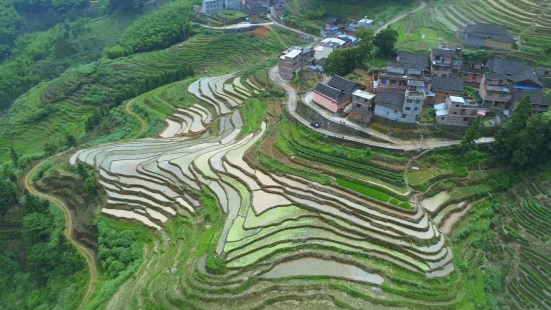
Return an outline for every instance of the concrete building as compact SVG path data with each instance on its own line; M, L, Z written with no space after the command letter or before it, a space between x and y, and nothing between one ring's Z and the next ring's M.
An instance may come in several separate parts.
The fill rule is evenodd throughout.
M426 95L424 88L424 83L421 81L412 80L408 82L405 94L400 94L386 91L377 94L374 101L375 106L374 113L377 116L400 122L412 123L419 122Z
M462 52L461 48L442 48L438 49L431 49L431 76L445 77L456 76L460 73L463 61Z
M352 101L352 94L357 90L364 87L354 82L336 75L334 75L327 84L319 83L315 88L313 92L313 102L334 113L341 111Z
M353 121L355 121L363 124L367 124L370 122L374 112L374 101L375 95L371 93L360 90L356 90L352 95L352 107L349 114L348 118Z
M277 3L270 7L270 15L275 19L281 19L283 15L285 7L285 4L280 2L281 3Z
M294 46L280 54L278 61L279 74L283 79L287 80L291 79L294 73L296 72L304 65L312 59L312 49Z
M463 81L467 84L474 86L479 86L485 73L489 71L487 67L482 63L476 63L472 64L463 64L462 69L461 76Z
M348 35L354 36L357 30L362 27L368 28L368 29L372 27L374 23L374 21L365 17L365 18L355 21L351 23L345 28L344 32Z
M343 40L336 38L327 38L323 40L322 40L319 45L314 48L314 59L317 61L324 59L326 59L333 51L337 49L344 48L347 42Z
M445 102L435 105L436 113L436 120L438 124L455 125L469 126L477 117L485 117L485 112L477 102L471 99L467 99L457 96L447 96Z
M464 45L474 47L486 47L495 49L510 50L512 47L515 40L512 34L507 30L505 26L495 24L477 23L475 24L467 25L460 34Z
M224 10L240 10L241 8L241 1L239 0L203 0L202 5L202 12L208 15L210 15L219 11Z
M244 6L245 12L249 15L255 15L264 14L268 12L269 10L269 1L259 0L249 0L244 2Z

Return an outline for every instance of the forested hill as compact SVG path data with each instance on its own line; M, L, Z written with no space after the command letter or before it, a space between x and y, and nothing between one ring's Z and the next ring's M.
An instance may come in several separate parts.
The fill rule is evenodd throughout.
M87 0L51 1L9 0L0 0L0 110L7 110L19 96L40 82L53 79L71 67L92 62L104 56L104 48L116 45L122 39L125 56L135 51L152 50L151 46L167 46L175 42L163 35L163 30L172 26L159 23L168 21L174 24L181 21L177 17L164 15L160 18L155 19L157 10L185 15L181 10L173 8L183 2L171 3L173 7L164 9L165 0L150 1L146 3L142 0L102 0L98 2L91 2ZM155 35L138 31L145 23L149 24L149 29L156 31ZM180 22L177 27L178 39L183 29ZM184 1L186 10L189 11L191 1ZM126 29L138 18L136 25ZM119 48L113 48L111 54L115 53ZM145 16L140 24L139 16ZM160 45L159 40L166 43ZM148 37L155 39L143 40Z

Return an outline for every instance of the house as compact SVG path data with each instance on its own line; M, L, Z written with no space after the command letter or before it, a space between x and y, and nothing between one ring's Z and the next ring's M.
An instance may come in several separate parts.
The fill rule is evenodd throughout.
M323 38L332 37L339 33L343 28L344 27L344 23L339 19L335 17L327 17L324 21L324 26L320 29L320 33Z
M475 23L466 26L460 34L464 45L472 47L486 47L494 49L510 50L512 47L515 40L512 34L507 30L505 26L495 24L479 23Z
M270 15L275 19L281 19L281 18L283 15L285 7L285 4L281 3L277 3L271 7L270 8Z
M369 19L368 20L366 16L365 18L351 23L345 28L344 32L348 35L354 36L357 30L362 27L369 28L373 26L374 21Z
M219 11L224 10L224 0L203 0L202 5L202 12L206 14L206 15L210 15Z
M461 76L462 74L462 80L467 84L474 86L479 86L481 81L482 81L483 75L489 71L487 67L482 63L474 63L472 64L463 64L462 69Z
M479 94L482 99L483 106L487 107L491 107L502 111L507 109L509 101L511 100L513 94L507 83L507 75L498 73L488 73L484 75L479 88Z
M532 114L544 113L548 111L551 104L551 97L541 92L535 92L537 93L531 92L519 91L514 93L510 105L510 111L513 113L516 107L526 96L530 96L532 107Z
M550 75L551 69L551 68L543 67L537 67L535 71L536 74L539 79L542 79Z
M340 48L344 48L347 42L343 40L336 38L327 38L323 40L322 40L319 45L314 48L314 59L317 61L324 59L325 59L335 50Z
M431 49L431 72L432 76L444 77L457 76L461 69L463 61L462 52L461 48L441 48L437 49Z
M405 94L400 94L388 91L382 92L377 94L374 100L374 115L399 122L415 123L414 122L419 122L426 95L423 81L411 80L408 82Z
M443 102L448 95L459 96L463 95L464 89L464 84L460 78L444 77L438 77L434 76L432 80L431 92L435 93L432 102Z
M330 17L326 17L324 21L324 28L329 29L335 27L341 28L344 27L344 23L339 19L338 18L333 16L328 16Z
M439 124L468 126L478 117L485 117L485 112L477 102L471 99L467 99L459 96L446 96L445 102L435 105L436 113L436 122Z
M391 91L398 93L405 93L409 80L415 80L422 81L426 91L430 90L431 79L430 78L430 56L423 54L398 53L396 61L390 61L387 71L378 75L377 79L374 83L374 92Z
M368 124L373 116L374 102L375 95L358 89L352 95L352 107L349 114L348 118L353 121L355 121L364 124Z
M280 54L278 61L279 75L285 80L290 80L295 72L297 71L312 58L312 49L293 46Z
M363 86L342 77L334 75L327 84L319 83L315 88L313 94L313 102L332 112L337 112L343 110L352 100L352 95L356 90L364 88Z
M239 0L203 0L202 5L202 9L201 11L207 15L210 15L219 11L224 10L240 10L241 6L241 1Z
M341 34L336 36L336 38L341 40L346 42L345 43L341 48L349 48L354 47L358 44L360 40L357 38L353 36L344 34Z
M512 82L511 87L516 90L535 91L543 91L543 85L534 71L527 62L509 59L493 58L487 61L486 66L491 73L502 74L506 75L508 80Z
M256 0L251 0L247 2L244 4L245 10L248 15L257 15L266 13L268 10L268 6L264 1Z

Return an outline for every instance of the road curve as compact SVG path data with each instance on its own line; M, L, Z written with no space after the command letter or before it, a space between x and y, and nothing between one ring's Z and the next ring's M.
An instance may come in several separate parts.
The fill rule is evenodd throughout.
M406 141L394 138L386 139L391 141L381 142L350 135L336 134L327 130L319 128L312 128L309 121L305 119L296 112L297 102L298 96L296 90L280 77L278 73L278 68L277 66L270 69L269 74L270 79L285 90L286 94L286 101L285 108L292 117L305 126L309 127L309 128L325 135L353 142L364 144L370 146L394 150L412 151L415 150L425 150L459 145L462 141L458 140L436 140L414 141ZM482 138L476 141L477 144L484 144L493 142L495 138ZM366 128L366 131L371 132L374 130ZM377 132L374 136L378 136L381 134Z
M63 201L51 195L38 191L34 186L32 179L32 177L39 167L49 159L60 156L68 152L66 151L42 160L36 165L23 177L22 182L23 187L31 194L33 195L49 201L59 207L64 212L65 224L64 235L77 250L85 259L89 270L90 276L86 292L79 306L80 310L88 302L93 291L93 289L97 279L97 268L93 254L76 240L73 235L73 220L69 209Z
M379 28L375 31L375 34L377 34L391 25L403 19L408 16L408 15L413 14L423 9L427 6L427 2L422 1L416 8L410 11L396 17L391 20Z

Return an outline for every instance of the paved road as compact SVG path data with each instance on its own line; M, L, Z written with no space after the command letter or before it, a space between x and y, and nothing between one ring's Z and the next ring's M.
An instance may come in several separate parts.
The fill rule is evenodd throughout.
M272 22L253 24L245 22L244 22L236 24L233 24L225 26L215 27L198 23L190 22L193 24L198 25L205 28L217 30L235 29L248 28L252 26L267 26L272 25L274 24L273 20Z
M406 141L389 137L385 137L386 142L373 141L373 140L350 135L336 134L327 130L319 128L312 128L309 121L305 119L296 112L297 102L298 96L296 90L279 76L277 67L274 67L270 70L269 75L270 79L283 88L287 95L285 107L290 115L305 126L309 127L309 128L325 135L353 142L360 143L371 146L394 150L402 150L406 151L417 150L425 150L452 146L461 144L459 140L449 141L451 140ZM476 141L477 144L491 143L495 140L492 138L483 138ZM373 134L373 136L379 138L382 133L377 133L377 135ZM371 130L370 134L375 132Z
M403 19L408 16L408 15L413 14L423 9L427 6L427 3L423 1L423 2L420 3L420 5L411 11L398 16L394 18L379 28L375 31L375 34L377 34L383 30L387 28L391 25Z

